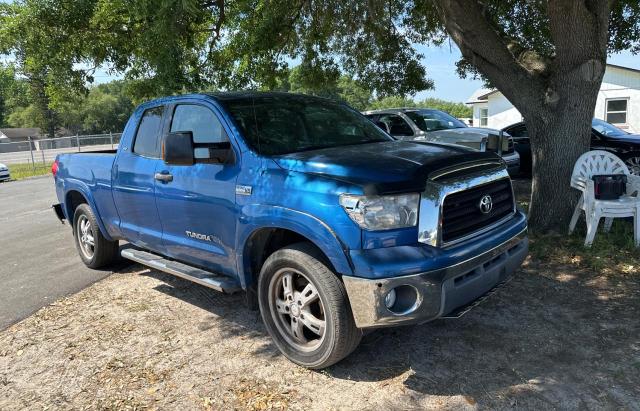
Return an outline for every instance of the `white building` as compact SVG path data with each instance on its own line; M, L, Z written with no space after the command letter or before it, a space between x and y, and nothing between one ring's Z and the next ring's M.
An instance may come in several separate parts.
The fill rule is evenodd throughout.
M620 128L633 133L640 133L640 70L608 64L603 79L595 108L594 117L604 120L615 125ZM486 127L500 129L523 120L522 114L496 89L478 89L466 102L473 107L473 126Z

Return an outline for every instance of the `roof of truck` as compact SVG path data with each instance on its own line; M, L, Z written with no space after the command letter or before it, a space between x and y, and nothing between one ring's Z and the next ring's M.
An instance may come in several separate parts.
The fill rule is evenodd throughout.
M206 96L210 96L220 101L235 101L247 99L277 97L296 98L315 99L329 101L336 101L324 97L295 93L270 91L237 91L233 92L227 92L205 93Z

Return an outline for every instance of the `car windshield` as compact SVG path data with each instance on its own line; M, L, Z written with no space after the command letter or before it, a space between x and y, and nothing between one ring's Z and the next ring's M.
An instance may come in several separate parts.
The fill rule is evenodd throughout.
M394 140L381 130L360 113L343 104L322 99L295 95L267 95L262 96L222 99L222 103L235 121L247 142L255 152L265 155L277 155L325 148Z
M616 127L611 124L599 119L594 118L592 121L592 128L602 135L607 136L618 137L623 136L628 134L628 133Z
M411 119L420 129L426 132L451 129L463 128L467 127L463 122L444 112L437 110L421 110L417 111L408 111L404 114Z

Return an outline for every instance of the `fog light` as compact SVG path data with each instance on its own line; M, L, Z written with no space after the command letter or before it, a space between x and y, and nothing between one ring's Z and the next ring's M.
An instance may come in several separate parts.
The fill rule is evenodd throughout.
M411 285L401 285L394 288L387 293L384 300L386 308L395 315L406 315L415 311L420 305L422 301L421 295L415 287Z
M393 289L389 291L385 297L385 306L389 309L391 309L394 305L396 301L396 293L395 289Z

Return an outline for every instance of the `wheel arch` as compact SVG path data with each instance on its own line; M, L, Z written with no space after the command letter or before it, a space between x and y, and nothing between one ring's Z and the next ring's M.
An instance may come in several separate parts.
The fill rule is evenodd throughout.
M95 215L98 223L99 228L102 234L107 240L112 241L112 239L109 235L103 223L98 210L88 190L84 189L80 186L75 186L67 190L65 194L64 209L68 221L71 226L73 226L74 216L76 208L82 204L87 204L91 209Z
M275 251L288 245L300 242L308 242L318 249L325 262L332 271L338 274L352 274L352 262L347 258L346 246L338 239L336 235L325 226L314 219L307 219L306 221L282 219L278 225L271 224L257 225L245 229L239 237L237 260L238 271L242 287L248 290L254 285L264 261Z

